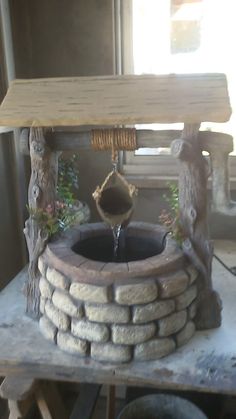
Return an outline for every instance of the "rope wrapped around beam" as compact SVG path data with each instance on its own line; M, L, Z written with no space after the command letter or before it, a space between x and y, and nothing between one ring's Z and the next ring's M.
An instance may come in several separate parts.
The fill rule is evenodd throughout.
M112 160L113 162L117 160L118 150L128 150L126 151L137 150L136 128L112 128L110 129L96 129L92 130L92 146L94 150L107 150L112 149Z

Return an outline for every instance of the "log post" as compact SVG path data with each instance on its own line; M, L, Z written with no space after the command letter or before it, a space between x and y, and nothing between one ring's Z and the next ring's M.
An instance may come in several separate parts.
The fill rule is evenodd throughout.
M38 258L43 251L46 245L48 237L47 233L43 227L39 223L35 215L38 211L46 209L49 204L52 206L52 211L55 211L55 206L58 164L58 153L50 150L46 143L42 128L31 128L29 141L30 143L31 170L31 175L28 192L28 203L30 211L29 219L26 222L24 232L26 239L29 255L28 281L25 285L25 289L27 300L26 312L31 317L36 319L40 317L39 304L39 280L40 274L38 270Z
M209 172L198 141L198 135L200 124L185 124L181 139L173 140L171 148L173 156L179 158L180 162L179 189L179 198L180 224L184 240L182 245L183 251L200 272L198 307L196 319L196 324L198 329L206 329L220 326L221 322L221 302L219 296L212 288L212 282L211 273L213 250L213 245L209 238L208 217L207 188L207 179Z

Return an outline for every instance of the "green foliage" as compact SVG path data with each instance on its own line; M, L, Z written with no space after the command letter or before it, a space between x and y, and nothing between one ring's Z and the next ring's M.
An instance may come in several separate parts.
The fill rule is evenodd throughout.
M48 205L44 210L40 208L36 208L36 209L28 207L28 211L30 216L35 220L36 220L39 227L47 233L48 237L50 237L55 234L68 228L73 225L77 216L73 208L68 206L60 201L55 201L55 210L53 210L52 206Z
M36 220L40 228L46 232L49 237L57 233L65 230L74 224L77 217L77 214L75 208L76 199L74 191L78 188L78 172L76 168L76 164L78 161L78 155L74 154L70 159L59 159L58 168L57 200L52 205L48 205L45 209L37 208L27 207L30 216L35 220Z
M59 159L58 168L58 179L57 194L59 200L65 202L69 205L73 205L75 200L74 191L78 190L79 184L78 179L78 171L77 167L78 159L78 154L74 154L68 159L63 158Z
M169 194L167 195L163 195L164 200L168 203L172 213L174 214L172 215L177 215L179 208L179 203L178 190L178 186L174 183L168 182L167 185L169 189Z
M170 210L169 213L166 209L162 210L160 217L159 215L159 220L167 229L173 236L180 246L184 239L182 228L180 223L179 210L179 204L178 187L176 184L168 182L167 186L169 187L169 191L168 195L163 195L164 200L166 201Z

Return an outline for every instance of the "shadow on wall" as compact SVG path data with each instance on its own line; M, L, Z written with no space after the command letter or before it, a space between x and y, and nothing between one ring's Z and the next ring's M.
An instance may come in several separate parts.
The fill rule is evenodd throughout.
M4 287L10 279L12 279L22 267L22 256L20 234L24 235L20 230L17 214L17 209L14 182L14 168L12 164L12 142L10 135L3 134L5 135L0 136L0 289Z

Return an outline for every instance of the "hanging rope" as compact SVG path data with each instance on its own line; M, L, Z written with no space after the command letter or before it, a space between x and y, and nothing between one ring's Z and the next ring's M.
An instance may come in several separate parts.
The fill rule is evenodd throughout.
M125 150L129 151L137 149L136 134L136 128L113 128L111 129L96 129L92 130L92 146L94 150L107 150L112 149L112 161L117 163L118 155L118 150Z

